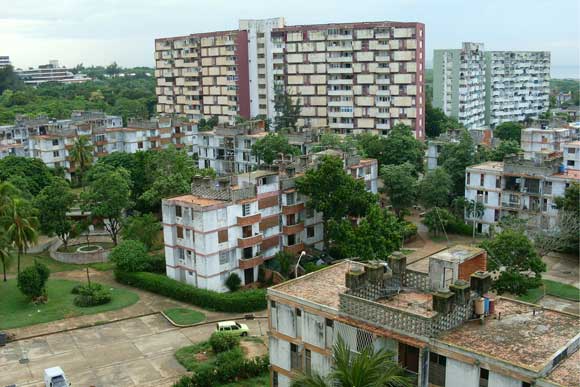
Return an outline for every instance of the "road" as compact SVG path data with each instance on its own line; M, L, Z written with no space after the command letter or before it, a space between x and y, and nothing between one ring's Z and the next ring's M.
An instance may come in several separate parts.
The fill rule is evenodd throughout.
M160 313L148 316L139 317L113 323L43 336L38 338L17 341L0 348L0 386L15 384L19 387L30 386L43 386L43 369L55 366L62 367L74 387L145 386L169 386L187 371L175 359L173 355L177 349L208 339L215 328L214 324L185 328L175 328ZM254 320L246 322L250 329L250 335L265 335L267 322ZM27 354L29 361L25 364L20 363L23 353Z

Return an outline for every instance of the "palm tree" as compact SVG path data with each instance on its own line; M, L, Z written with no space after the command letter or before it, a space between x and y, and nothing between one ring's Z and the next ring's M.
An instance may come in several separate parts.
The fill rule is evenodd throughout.
M79 183L82 183L82 177L88 166L90 166L93 160L93 150L94 148L90 141L89 137L85 136L79 136L75 141L70 151L70 156L76 167L78 172L77 171L78 179Z
M6 230L6 235L8 239L14 246L17 250L17 267L18 275L20 272L20 260L22 253L25 253L29 246L37 240L37 232L35 228L36 218L32 216L30 204L26 201L19 198L13 199L5 217L9 225Z
M5 214L11 203L12 199L18 195L18 191L11 183L7 182L0 182L0 218Z
M11 255L11 248L10 243L4 235L0 235L0 260L2 264L3 270L3 279L5 283L7 281L6 272L6 267Z
M337 342L333 348L334 363L331 371L328 376L324 377L316 373L299 375L292 383L292 387L332 387L336 386L345 387L409 387L413 385L414 379L405 375L405 370L394 361L392 353L383 349L376 351L370 346L366 348L358 354L353 354L342 338L339 336Z

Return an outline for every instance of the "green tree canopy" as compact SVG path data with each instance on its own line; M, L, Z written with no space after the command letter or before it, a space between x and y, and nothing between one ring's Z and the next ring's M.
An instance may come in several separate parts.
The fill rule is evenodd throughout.
M153 214L147 213L148 214L134 215L126 219L122 232L123 239L128 240L136 240L142 243L150 250L158 237L159 233L162 229L161 223L156 218Z
M420 182L418 191L419 201L424 208L441 207L447 207L449 203L452 186L452 182L450 177L444 168L436 168L426 174Z
M452 183L452 188L451 193L452 197L463 196L465 189L465 171L467 167L475 164L477 157L476 151L471 137L467 131L463 131L459 143L448 143L444 145L439 157L438 163L448 173Z
M6 90L18 90L24 88L24 83L20 80L19 76L15 73L13 67L10 65L0 68L0 95Z
M285 86L281 84L275 86L274 106L276 114L274 121L274 125L276 130L288 128L296 129L297 122L301 112L301 102L300 98L291 96ZM292 101L294 97L295 101Z
M44 188L36 197L34 202L35 206L39 211L39 216L40 230L47 235L56 234L62 241L66 248L69 236L73 229L73 223L66 215L69 211L76 198L71 189L67 181L61 178L53 178L51 184Z
M14 156L10 155L0 160L0 181L5 181L18 177L27 185L23 187L33 195L37 195L43 188L49 185L53 176L50 169L40 159Z
M124 240L112 249L109 259L116 264L116 270L123 272L138 272L148 270L150 258L147 254L147 249L145 245L139 241L135 240Z
M425 113L426 111L426 137L434 138L447 131L448 130L461 128L461 124L454 118L446 116L444 112L441 109L433 107L430 99L427 99L426 104Z
M289 144L287 137L279 133L268 133L267 135L259 139L252 147L252 153L260 160L269 165L271 165L275 159L279 158L279 154L290 155L297 155L300 153L298 149Z
M503 161L506 156L512 154L518 154L521 150L519 142L512 140L504 140L496 147L490 152L489 159L492 161Z
M415 177L415 170L412 164L406 162L400 165L386 165L381 168L381 177L384 183L384 191L389 198L389 201L394 211L400 219L403 215L405 210L414 205L417 194L417 181Z
M523 128L522 125L516 122L504 122L496 127L494 130L494 136L502 140L510 140L515 141L520 145L521 137L521 132Z

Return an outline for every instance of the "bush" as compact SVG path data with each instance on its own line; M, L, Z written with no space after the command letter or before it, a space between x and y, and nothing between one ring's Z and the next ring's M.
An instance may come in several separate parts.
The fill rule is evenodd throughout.
M111 301L112 297L111 292L102 285L97 283L89 285L81 285L78 289L78 294L73 301L76 306L83 307L89 307L101 305L105 304Z
M503 271L500 275L497 281L493 282L492 288L496 290L500 294L507 292L518 296L526 294L529 289L537 288L542 285L541 278L531 277L515 271Z
M239 276L235 273L231 273L226 280L225 284L230 291L233 292L239 290L241 284L241 280Z
M160 254L156 254L149 257L148 266L146 270L148 272L161 274L165 274L166 272L166 263L165 256Z
M34 300L38 299L43 296L46 296L46 283L50 275L50 271L47 266L41 263L35 262L34 265L25 269L18 274L17 285L21 292L28 297Z
M235 359L236 354L229 354L230 350L227 355L224 352L224 357L228 357L231 361L226 364L219 364L216 362L215 366L205 368L201 368L190 377L184 377L177 382L174 386L181 387L208 387L235 382L265 374L269 369L269 360L268 356L256 357L252 359Z
M473 232L472 224L471 226L463 222L462 220L456 218L454 219L448 223L447 230L450 234L451 233L460 235L471 236Z
M116 279L121 283L132 286L200 307L209 310L234 313L244 313L267 309L266 299L266 291L262 289L245 290L231 293L220 293L208 290L196 288L186 284L158 274L144 272L130 273L122 272L117 270L115 273Z
M239 338L236 336L222 332L214 332L209 339L209 343L213 351L216 355L222 352L228 351L235 348L239 346Z
M144 244L138 241L132 240L124 240L118 244L115 248L113 248L110 254L109 259L116 264L117 269L124 272L139 272L147 270L150 265L150 259L147 254L147 250Z
M407 240L417 234L418 230L417 226L414 223L410 222L404 222L403 227L403 234L404 240Z
M79 294L82 287L86 286L82 284L76 284L71 290L71 294Z

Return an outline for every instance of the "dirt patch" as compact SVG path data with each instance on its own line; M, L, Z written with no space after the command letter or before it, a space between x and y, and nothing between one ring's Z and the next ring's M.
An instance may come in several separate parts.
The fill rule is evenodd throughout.
M201 353L197 353L194 355L194 359L198 362L203 362L208 360L209 358L205 352L199 352Z
M264 355L268 352L267 346L263 343L255 341L241 341L240 345L244 354L246 358L251 358Z

